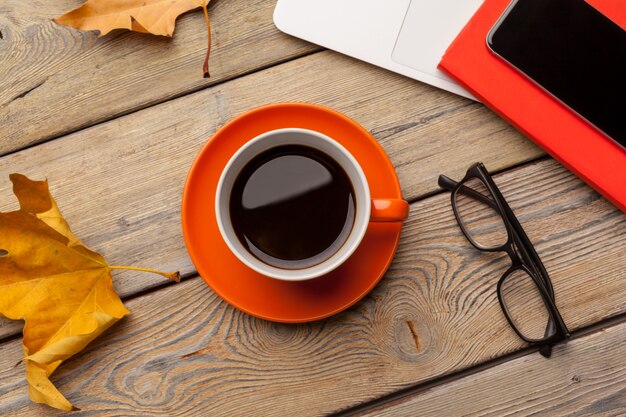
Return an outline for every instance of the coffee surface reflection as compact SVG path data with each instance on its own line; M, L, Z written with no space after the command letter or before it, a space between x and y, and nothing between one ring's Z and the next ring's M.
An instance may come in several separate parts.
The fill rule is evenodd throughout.
M235 181L230 198L230 217L235 232L242 245L253 255L266 264L283 269L296 269L307 268L324 262L340 249L350 235L356 213L354 191L348 175L336 161L320 150L301 145L285 145L270 149L258 155L245 165Z

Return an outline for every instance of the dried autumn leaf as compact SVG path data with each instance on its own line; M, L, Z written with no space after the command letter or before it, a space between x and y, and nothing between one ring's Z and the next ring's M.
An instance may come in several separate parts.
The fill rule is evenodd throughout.
M208 67L208 62L211 46L210 24L208 15L207 6L210 0L88 0L83 5L53 20L57 23L83 30L96 30L100 32L100 37L115 29L126 29L139 32L165 36L172 36L175 28L176 19L183 13L199 8L203 8L208 32L208 47L203 69L205 78L209 76Z
M177 17L183 13L201 7L201 3L194 0L88 0L85 4L73 10L54 20L58 23L83 30L98 30L102 36L115 29L125 29L158 35L169 36L173 34Z
M20 204L20 210L0 214L0 313L10 319L26 321L23 333L24 361L31 400L65 410L73 410L72 406L48 379L62 362L83 349L90 342L128 313L112 286L111 269L136 269L156 273L176 281L180 280L178 273L166 273L138 268L109 266L102 256L88 248L73 234L50 194L46 181L32 181L20 174L12 174L13 190Z

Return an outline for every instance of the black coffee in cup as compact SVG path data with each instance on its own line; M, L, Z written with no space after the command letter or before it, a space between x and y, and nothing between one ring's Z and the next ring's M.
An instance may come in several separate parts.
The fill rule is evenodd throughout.
M233 228L241 244L253 255L266 264L283 269L303 269L322 263L338 251L350 235L356 213L354 189L346 172L335 160L320 150L300 145L285 145L272 148L257 155L244 166L234 183L230 198L230 217Z

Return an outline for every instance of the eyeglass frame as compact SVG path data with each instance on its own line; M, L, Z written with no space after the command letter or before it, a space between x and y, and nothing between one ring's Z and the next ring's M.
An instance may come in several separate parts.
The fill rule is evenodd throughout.
M468 169L464 178L459 183L444 175L439 175L439 186L451 192L451 203L455 217L460 228L468 241L478 250L488 252L506 252L513 264L504 272L497 285L497 296L506 319L515 332L521 339L530 344L541 346L540 353L547 358L551 356L551 346L569 338L570 334L559 312L554 300L554 290L548 274L535 249L506 200L482 163L475 163ZM545 334L552 334L540 339L532 339L527 337L518 329L502 296L502 285L511 274L519 270L524 271L536 284L545 305L549 314L549 318ZM475 241L461 218L457 205L457 194L463 187L467 189L463 193L488 205L498 213L502 220L507 232L507 241L501 245L490 247L482 245ZM493 198L493 200L464 185L468 181L474 178L480 180L485 186Z

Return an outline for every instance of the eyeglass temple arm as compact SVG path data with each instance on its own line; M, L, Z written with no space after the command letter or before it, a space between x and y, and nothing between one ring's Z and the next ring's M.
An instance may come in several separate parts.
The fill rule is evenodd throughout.
M476 191L471 188L462 185L460 189L464 194L469 196L486 204L492 208L498 210L497 204L491 199L486 197L482 194ZM458 183L450 178L444 175L440 175L438 181L439 186L449 191L453 191L457 187Z

